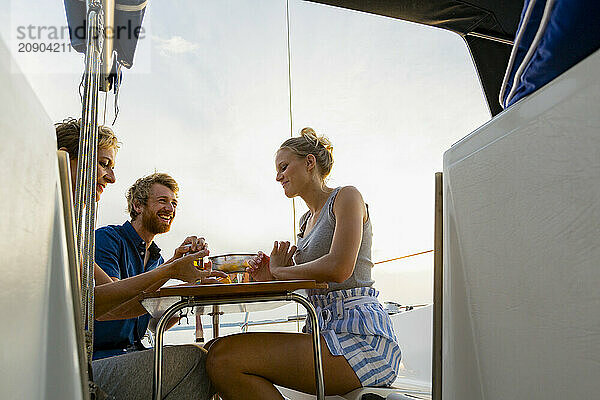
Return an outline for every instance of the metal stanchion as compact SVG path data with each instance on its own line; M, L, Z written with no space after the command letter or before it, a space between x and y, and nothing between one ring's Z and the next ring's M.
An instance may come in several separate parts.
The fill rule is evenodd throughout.
M109 78L113 65L114 39L116 37L117 31L114 26L115 12L115 0L102 0L104 14L102 19L104 27L104 45L101 50L102 54L102 59L101 74L99 84L99 89L104 92L107 92L111 90L111 86Z

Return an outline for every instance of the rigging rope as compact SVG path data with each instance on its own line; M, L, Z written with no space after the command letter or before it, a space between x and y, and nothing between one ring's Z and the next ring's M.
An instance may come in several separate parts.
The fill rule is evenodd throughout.
M292 87L291 66L290 25L289 0L286 0L286 22L287 44L287 52L288 74L288 87L289 109L290 136L293 137L293 125L292 102ZM293 230L293 236L294 244L297 244L296 217L295 198L292 198L293 224L292 222Z
M292 101L292 84L291 69L290 30L289 7L289 0L286 0L286 22L287 44L288 79L289 112L290 133L290 137L293 137L293 124ZM293 229L293 237L294 245L297 245L296 215L295 198L292 198L292 203L293 219L292 223ZM300 320L296 317L297 326L297 330L300 331ZM299 305L300 304L296 303L296 315L298 318L299 312Z
M292 86L291 79L292 81L291 72L291 56L290 35L289 0L286 0L286 20L287 42L287 50L288 72L288 83L289 105L289 112L290 132L290 136L293 136L293 126L292 103Z
M406 258L411 257L418 255L429 253L435 251L433 250L427 250L429 251L425 251L412 254L399 257L381 261L375 262L374 265L392 261L398 260Z
M103 121L102 125L105 126L106 124L106 114L107 102L108 92L104 92L104 98L105 96L104 102L104 106Z

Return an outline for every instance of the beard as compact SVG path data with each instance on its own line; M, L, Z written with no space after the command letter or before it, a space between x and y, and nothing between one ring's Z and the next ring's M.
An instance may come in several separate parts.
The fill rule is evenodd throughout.
M142 225L145 230L153 234L160 234L168 232L170 229L171 223L173 219L171 219L169 223L163 221L155 214L151 212L146 209L142 213Z

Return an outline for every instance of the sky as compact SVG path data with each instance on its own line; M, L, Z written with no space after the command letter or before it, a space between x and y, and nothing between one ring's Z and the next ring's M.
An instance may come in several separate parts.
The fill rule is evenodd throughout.
M144 21L144 38L140 40L132 70L126 70L118 101L120 112L113 127L122 144L116 161L117 182L105 191L99 207L98 226L123 223L127 219L125 191L137 178L155 171L167 172L177 179L181 187L178 212L170 232L155 239L167 259L179 242L192 233L206 237L214 254L268 250L274 240L294 240L292 204L275 180L274 153L290 133L290 94L288 88L286 4L283 0L150 1ZM355 185L368 203L373 225L373 258L375 262L433 249L433 215L434 173L442 170L443 154L451 145L491 118L467 48L458 34L397 20L307 2L289 0L292 133L308 125L332 141L335 162L328 186ZM83 68L83 55L72 52L17 52L26 43L69 43L67 38L50 40L46 29L40 38L19 38L19 27L66 26L63 2L0 0L0 33L15 59L14 73L24 73L53 122L81 113L78 88ZM432 253L374 266L373 274L382 299L408 304L432 301ZM103 94L100 99L100 120L112 125L114 96L108 95L105 118ZM299 198L295 203L297 220L307 208Z

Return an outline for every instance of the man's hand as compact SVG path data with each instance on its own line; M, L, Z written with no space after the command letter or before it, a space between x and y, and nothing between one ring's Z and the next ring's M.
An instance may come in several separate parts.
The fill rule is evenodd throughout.
M223 279L228 278L227 274L221 271L215 271L217 270L213 271L201 271L206 274L201 280L196 282L196 283L203 284L219 284L223 283L219 278Z
M200 280L210 275L211 271L201 270L196 265L198 261L208 254L208 250L202 250L200 251L183 256L165 263L163 267L167 267L172 270L171 277L177 279L190 283L194 283L198 280Z
M205 255L209 255L208 244L203 237L189 236L182 243L179 247L175 249L173 257L166 262L170 262L178 259L189 253L194 253L202 251L206 251Z

